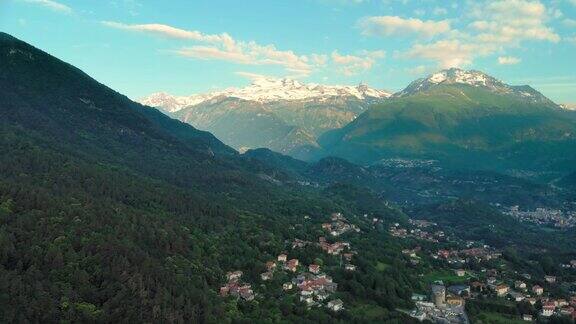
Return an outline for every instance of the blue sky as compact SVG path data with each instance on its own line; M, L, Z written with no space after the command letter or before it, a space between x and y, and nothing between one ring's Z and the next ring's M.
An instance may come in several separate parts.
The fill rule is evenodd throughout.
M498 0L494 1L400 0L193 0L148 1L142 0L0 0L0 29L36 46L80 68L101 82L133 98L138 98L160 90L183 96L227 87L248 85L251 79L264 76L297 78L304 82L335 84L356 84L363 82L375 87L396 91L406 86L410 81L446 67L459 67L481 70L511 84L530 84L557 102L576 102L576 0Z

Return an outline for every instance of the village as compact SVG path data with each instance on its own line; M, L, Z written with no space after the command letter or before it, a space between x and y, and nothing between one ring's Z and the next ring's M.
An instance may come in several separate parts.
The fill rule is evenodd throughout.
M292 280L284 282L279 288L286 294L298 294L300 302L304 303L307 307L324 307L335 312L341 311L344 307L343 300L331 297L337 290L338 284L333 281L332 277L324 272L320 264L302 264L299 259L290 257L290 252L285 252L278 255L275 260L270 260L265 263L266 271L260 274L260 281L269 282L276 276L282 274L288 274L292 276ZM321 229L329 236L319 236L317 242L313 242L295 238L289 247L294 251L312 245L320 248L326 255L338 257L342 268L346 271L356 271L356 266L352 263L354 255L358 253L352 249L349 242L340 241L336 238L346 233L357 233L361 230L355 225L350 223L341 213L333 213L330 218L331 221L321 224ZM256 296L251 284L241 281L243 273L240 269L226 273L227 282L219 290L221 298L230 296L247 301L255 300Z
M410 228L405 228L396 223L388 229L393 237L416 240L433 246L425 249L418 245L402 251L412 265L417 266L424 257L434 262L440 262L451 275L442 274L449 280L445 283L442 279L431 282L428 294L415 294L413 298L416 308L409 313L412 317L422 320L428 319L435 322L458 323L469 323L464 307L467 300L479 299L505 303L528 303L538 312L521 314L521 320L534 321L539 318L548 318L555 315L576 319L576 282L561 282L561 279L551 274L540 277L535 277L527 273L519 273L503 266L502 252L480 242L466 241L442 236L444 242L449 242L453 248L434 248L441 241L437 224L418 220L409 220ZM576 260L572 260L561 267L576 272ZM558 294L560 285L567 288L559 291L569 291L568 295L563 296Z
M400 224L396 223L390 228L389 232L393 237L404 238L410 238L421 239L433 243L437 243L443 240L450 240L446 237L444 232L439 230L432 232L425 230L427 228L434 227L438 225L435 223L422 220L417 220L409 219L409 224L413 226L413 228L409 230L400 226Z
M440 323L462 323L467 324L469 321L464 308L464 299L458 295L461 288L451 287L454 290L447 297L447 292L446 287L440 281L430 286L430 297L422 295L414 295L412 298L416 305L416 309L412 310L409 315L421 321L428 320Z
M519 206L513 206L505 209L504 213L522 222L532 223L541 226L552 226L561 229L573 228L576 224L576 212L572 211L564 211L555 209L541 208L537 208L532 211L522 211Z
M440 273L430 277L429 290L420 294L414 294L412 298L415 308L405 313L419 320L449 323L470 323L465 308L466 302L472 300L489 300L499 303L529 303L535 311L523 314L520 319L531 321L556 315L569 316L576 319L576 283L565 282L552 274L539 277L517 272L503 266L502 252L482 242L458 239L453 233L449 235L435 223L424 220L409 219L405 225L394 223L387 230L393 238L405 241L409 247L403 249L402 253L410 265L417 269L424 263L434 262L434 271ZM345 309L344 301L335 297L339 285L330 274L334 269L327 268L320 262L303 263L297 256L297 251L310 247L318 248L327 256L335 257L339 269L349 272L357 271L353 259L358 252L354 250L349 242L340 238L345 234L357 234L362 232L359 227L351 223L340 213L332 213L330 221L317 224L325 234L317 237L316 241L294 238L286 243L286 250L264 264L266 270L259 275L260 284L267 283L274 285L285 296L293 296L306 307L323 307L335 313ZM240 269L226 273L226 283L219 289L220 296L236 298L248 302L260 298L250 283L243 281L243 273ZM571 295L558 295L557 285L571 285ZM576 273L576 259L560 266ZM369 218L373 228L382 222L379 218Z

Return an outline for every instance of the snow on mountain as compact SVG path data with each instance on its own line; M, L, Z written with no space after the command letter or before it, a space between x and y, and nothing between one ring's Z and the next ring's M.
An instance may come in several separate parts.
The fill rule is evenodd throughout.
M416 80L411 83L403 90L393 95L395 97L403 97L426 91L438 85L454 85L461 84L484 88L496 94L513 96L523 101L556 106L553 102L531 87L526 85L522 86L513 86L506 84L499 80L480 71L472 70L464 70L456 68L452 68L437 72L426 77Z
M325 97L354 97L361 100L371 97L376 98L385 98L391 96L387 92L370 88L365 85L353 86L332 86L316 84L304 84L295 80L287 79L257 79L248 87L232 92L229 96L247 100L262 101L315 99Z
M196 105L209 100L213 98L221 95L222 93L217 92L206 94L202 94L187 96L174 96L164 92L157 92L159 93L154 93L146 97L139 100L141 104L153 107L161 107L165 111L172 113L180 110L185 107Z
M432 74L427 77L416 80L409 84L405 89L393 96L400 97L415 94L416 92L425 91L434 86L441 84L465 84L477 87L485 87L494 90L506 88L509 87L497 79L479 71L469 70L470 71L454 68L443 70L436 73Z
M564 103L566 104L562 104L558 105L563 109L566 110L576 111L576 103Z
M243 88L232 88L221 91L204 94L200 94L188 96L174 96L162 92L153 94L140 100L141 103L149 106L160 107L166 111L171 112L175 112L183 108L199 104L221 96L246 100L250 101L265 102L307 100L317 100L321 101L325 99L340 97L354 98L359 100L388 98L392 95L385 91L371 88L363 84L356 86L334 86L315 84L314 83L306 84L290 79L282 79L262 78L254 80L252 84Z

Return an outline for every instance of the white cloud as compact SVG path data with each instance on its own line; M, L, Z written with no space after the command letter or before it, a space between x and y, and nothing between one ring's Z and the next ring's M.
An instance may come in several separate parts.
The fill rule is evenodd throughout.
M252 81L256 80L267 79L276 79L277 77L249 72L241 71L237 71L239 72L235 72L235 74L243 77L248 79Z
M131 31L148 33L170 38L183 39L204 43L208 43L211 45L199 45L184 47L173 52L182 56L206 60L222 60L240 64L253 65L275 65L282 66L292 73L307 75L312 71L313 67L306 56L300 56L291 51L285 51L279 50L273 45L260 45L254 42L237 41L226 33L216 35L212 34L205 34L201 32L181 29L162 24L138 24L130 25L117 22L103 21L102 24L114 28Z
M494 50L479 44L474 44L464 43L458 40L442 40L428 44L416 44L407 52L401 55L402 57L413 58L417 58L435 61L438 63L441 68L459 67L463 67L471 64L475 56L486 55L492 52Z
M429 60L437 62L440 67L461 67L471 64L476 58L495 54L511 47L520 47L526 41L542 41L555 43L559 41L561 37L547 24L552 17L558 17L562 15L555 10L547 9L540 1L532 0L499 0L497 1L483 1L469 2L460 21L465 27L461 29L452 29L439 35L439 39L430 43L424 43L418 41L407 51L398 55L399 57ZM502 64L513 64L514 60L504 60Z
M310 57L311 57L311 61L316 65L321 66L325 66L327 63L329 59L328 55L324 54L311 54Z
M406 69L406 71L410 74L415 76L419 76L432 72L432 69L431 68L424 65L418 65L418 66L411 68Z
M360 56L352 55L342 55L337 51L332 51L331 58L333 63L338 66L338 70L345 75L349 76L364 72L369 70L373 67L377 60L385 57L385 51L364 51L360 53Z
M67 14L71 14L73 12L72 8L68 6L58 2L51 0L22 0L26 2L43 6L52 10Z
M220 60L247 65L275 65L284 67L289 72L307 76L312 72L313 68L306 56L299 56L290 51L281 51L276 49L273 45L263 46L253 43L238 43L233 47L227 48L223 47L207 46L197 46L185 47L175 51L178 55L205 60Z
M201 59L206 60L221 60L228 61L236 63L245 64L255 64L256 62L251 60L249 56L241 52L227 51L216 47L206 46L193 46L191 47L185 47L175 51L174 52L182 56Z
M556 42L560 41L560 36L554 32L554 30L546 25L548 18L546 7L538 1L514 0L502 0L486 3L477 4L471 9L472 16L477 19L472 22L469 26L478 33L477 37L478 41L505 44L518 44L523 41L528 40L532 40Z
M225 34L219 35L206 35L198 31L189 31L162 24L127 24L111 21L102 21L101 23L106 26L114 28L138 32L149 33L171 38L182 39L187 39L200 41L219 42L223 41L223 39L230 36Z
M330 63L338 66L338 70L345 74L350 75L367 71L373 66L377 59L383 58L385 54L383 51L359 51L360 56L348 55L341 55L336 51L330 56L326 54L318 54L300 55L290 50L280 50L274 45L262 45L252 41L240 41L236 40L226 33L218 34L206 34L199 31L186 30L162 24L127 24L110 21L103 21L102 24L111 28L157 35L162 37L187 40L196 43L170 52L185 57L204 60L220 60L245 65L263 65L280 66L293 77L306 77L316 70L327 67Z
M451 28L448 20L437 21L429 20L425 21L415 18L407 18L407 19L396 16L376 16L364 18L360 22L360 26L364 35L388 36L405 35L413 34L425 37L430 37L444 33L449 32Z
M521 62L521 59L516 57L506 56L500 56L502 57L498 57L497 62L498 60L498 64L503 65L513 65L517 64Z

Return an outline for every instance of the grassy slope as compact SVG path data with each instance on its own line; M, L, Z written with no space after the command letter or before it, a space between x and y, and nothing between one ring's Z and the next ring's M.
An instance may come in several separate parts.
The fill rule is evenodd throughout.
M482 89L463 85L453 86L436 86L427 92L408 97L396 99L372 108L344 128L330 133L322 138L321 144L334 154L342 156L358 162L366 162L389 156L412 156L450 159L472 163L475 159L480 158L490 163L498 163L493 159L502 151L514 151L515 146L533 143L564 142L569 139L573 139L576 133L576 125L562 112L551 107L525 104L508 97L494 94Z

